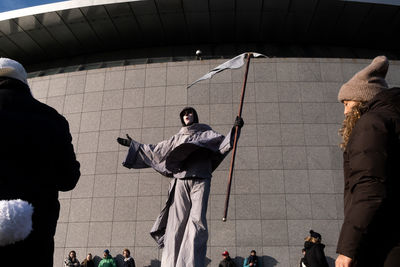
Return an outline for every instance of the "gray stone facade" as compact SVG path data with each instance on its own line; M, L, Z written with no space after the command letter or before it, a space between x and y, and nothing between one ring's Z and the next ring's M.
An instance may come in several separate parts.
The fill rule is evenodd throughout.
M263 259L265 266L298 266L303 242L310 229L321 232L331 267L336 256L335 247L343 217L342 206L342 161L337 132L343 118L343 108L336 98L341 84L370 62L369 60L272 58L268 59L253 59L250 68L243 114L245 123L239 143L227 222L222 222L223 211L230 155L214 173L208 210L209 237L208 250L209 266L217 266L223 251L227 250L239 262L254 248ZM41 101L53 107L68 119L76 153L81 165L82 176L76 188L70 192L60 193L61 210L55 240L55 267L61 267L64 258L70 250L76 250L79 261L89 252L100 257L105 248L110 249L112 256L122 254L122 248L129 248L138 266L159 266L160 252L148 234L166 199L168 179L151 170L129 170L120 166L128 148L117 145L116 138L127 133L140 142L154 143L169 137L180 129L179 110L188 105L195 107L199 114L200 121L209 124L216 130L224 134L228 132L237 113L244 68L220 73L211 80L202 82L186 90L186 86L222 62L220 60L163 63L99 69L34 78L29 80L33 95ZM400 63L392 61L387 78L390 86L400 86Z

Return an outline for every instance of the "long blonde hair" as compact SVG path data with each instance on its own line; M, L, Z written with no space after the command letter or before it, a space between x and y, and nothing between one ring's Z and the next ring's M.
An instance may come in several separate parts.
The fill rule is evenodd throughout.
M349 138L356 123L361 116L362 114L362 110L366 104L362 102L357 102L349 113L347 113L340 129L339 130L339 135L342 136L342 141L339 145L342 150L345 150L347 146L349 139Z

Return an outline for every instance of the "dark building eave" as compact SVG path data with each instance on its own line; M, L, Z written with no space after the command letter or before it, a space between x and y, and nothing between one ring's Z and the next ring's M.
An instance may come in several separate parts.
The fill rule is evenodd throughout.
M400 29L400 6L330 0L271 0L202 1L196 0L150 0L146 1L132 1L69 8L7 19L0 22L0 56L15 58L32 69L41 64L84 64L89 62L129 58L193 56L195 49L202 49L207 56L229 55L256 48L258 52L269 54L273 56L310 56L339 57L371 55L382 52L390 55L396 59L400 57L400 43L396 37ZM345 51L343 55L337 55L340 50Z

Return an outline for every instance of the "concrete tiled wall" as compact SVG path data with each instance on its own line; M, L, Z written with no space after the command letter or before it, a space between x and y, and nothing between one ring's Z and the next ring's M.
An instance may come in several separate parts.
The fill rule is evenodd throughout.
M337 132L343 118L343 107L337 100L337 94L341 85L367 64L369 60L333 59L275 59L253 59L250 67L243 116L245 123L239 143L227 223L221 221L223 209L230 156L226 159L214 173L208 210L209 237L208 250L209 266L216 266L221 259L221 251L228 250L239 263L255 248L266 266L298 266L303 240L311 228L322 234L331 266L335 257L335 246L343 217L341 154ZM223 61L210 60L142 65L93 70L35 78L29 81L34 96L62 113L69 121L75 149L81 165L82 176L74 191L60 193L61 211L55 239L55 266L62 266L63 259L71 249L76 250L79 259L83 260L87 252L100 256L105 248L109 248L113 256L117 256L126 247L130 249L138 266L158 266L161 254L148 233L166 199L169 181L152 170L129 170L121 166L127 149L116 144L116 138L127 133L140 142L154 143L167 138L180 129L178 113L184 106L191 105L198 110L200 121L209 124L220 133L227 133L231 127L238 108L244 69L221 72L209 81L204 81L186 90L186 86ZM391 62L387 79L391 86L400 85L400 62Z

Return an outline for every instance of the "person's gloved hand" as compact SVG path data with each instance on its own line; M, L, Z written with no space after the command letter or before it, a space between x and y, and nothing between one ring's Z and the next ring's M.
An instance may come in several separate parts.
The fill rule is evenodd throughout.
M118 137L117 140L117 142L121 145L125 146L130 147L131 141L132 143L132 139L127 133L126 135L127 139Z
M238 126L239 128L239 129L243 127L244 123L243 119L241 117L237 116L234 123L234 127Z

